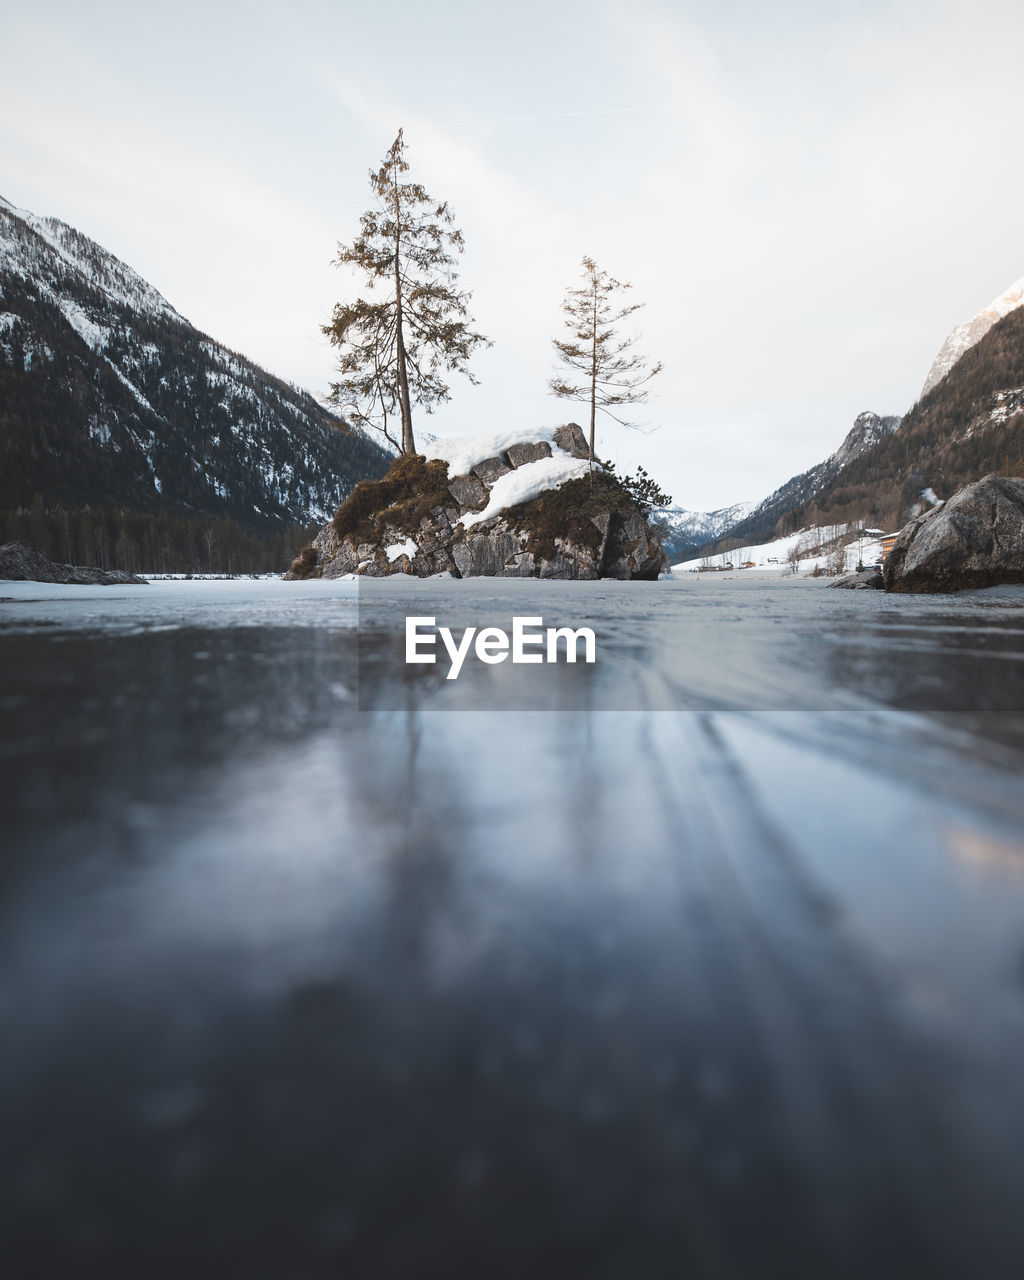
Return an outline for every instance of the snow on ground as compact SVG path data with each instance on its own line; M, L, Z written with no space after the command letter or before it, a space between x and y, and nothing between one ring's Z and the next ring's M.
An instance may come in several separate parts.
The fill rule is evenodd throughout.
M722 568L728 565L738 568L751 561L758 569L791 574L795 568L789 557L794 550L798 552L797 572L808 573L828 567L831 556L829 550L812 551L849 532L849 525L812 527L764 544L740 547L729 551L692 559L672 566L672 572L679 573ZM882 561L881 540L865 535L849 543L843 550L844 560L843 572L854 572L859 562L867 566Z
M421 451L428 460L443 459L448 463L450 477L466 475L478 464L503 452L512 445L519 443L545 441L553 445L554 426L525 431L521 428L483 435L431 440Z
M508 508L532 500L546 490L556 488L567 481L588 474L590 467L589 461L575 458L559 449L551 456L527 463L499 478L491 488L488 504L481 512L462 516L462 527L467 528L495 517Z

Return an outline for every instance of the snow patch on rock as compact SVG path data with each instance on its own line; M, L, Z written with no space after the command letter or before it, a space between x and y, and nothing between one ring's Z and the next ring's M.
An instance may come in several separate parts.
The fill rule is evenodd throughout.
M432 439L421 451L428 461L440 459L447 462L450 477L467 475L476 466L486 460L498 456L515 444L545 441L553 445L555 428L540 428L526 433L521 428L494 433L444 439Z
M389 546L385 548L385 553L389 562L393 564L402 556L404 555L411 559L418 552L418 544L410 537L403 541Z
M591 465L588 461L575 458L557 449L551 456L526 463L496 480L491 488L487 505L482 511L462 516L461 523L466 529L496 517L509 508L532 500L547 490L556 488L567 481L588 474ZM521 443L521 438L508 443Z

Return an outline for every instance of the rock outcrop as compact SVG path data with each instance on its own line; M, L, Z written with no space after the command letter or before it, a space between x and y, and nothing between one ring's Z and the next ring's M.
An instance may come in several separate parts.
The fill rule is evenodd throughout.
M21 542L10 542L0 546L0 579L83 585L148 585L145 580L129 572L101 570L94 568L54 563L35 547Z
M474 463L466 474L450 476L447 461L419 456L398 458L382 481L362 483L294 562L285 578L340 577L351 573L378 578L404 572L424 578L447 572L454 577L486 576L573 579L656 579L668 561L641 508L616 479L599 467L592 480L586 468L573 461L588 458L587 443L579 426L570 424L533 439L529 435ZM555 475L561 459L568 479L483 519L496 484L516 471L524 482L520 491L530 494L532 471L547 467Z
M885 590L892 592L953 592L1010 583L1024 583L1024 480L991 474L959 491L951 499L907 524L884 563Z
M884 585L883 573L878 568L870 568L839 577L829 585L833 588L857 590L862 589L882 589Z

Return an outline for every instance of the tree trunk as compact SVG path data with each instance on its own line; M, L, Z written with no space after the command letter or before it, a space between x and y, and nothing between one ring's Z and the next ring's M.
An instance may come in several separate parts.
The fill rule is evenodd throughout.
M592 330L591 392L590 401L590 419L589 452L591 484L593 483L593 473L595 458L596 383L597 361L597 293L595 284L593 295Z
M400 262L400 239L401 233L398 170L396 161L393 176L395 208L395 251L394 266L395 280L397 368L399 382L400 404L402 423L402 453L407 454L415 453L403 327L403 313Z
M408 454L415 452L411 413L411 406L409 393L403 330L403 322L400 291L396 284L397 312L397 360L400 394L400 401L402 424L402 452Z

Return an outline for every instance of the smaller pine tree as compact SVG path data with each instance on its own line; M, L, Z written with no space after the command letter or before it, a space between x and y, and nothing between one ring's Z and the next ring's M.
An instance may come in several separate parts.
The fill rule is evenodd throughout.
M641 303L625 304L619 297L633 286L615 279L599 268L593 259L585 256L582 260L584 282L582 288L568 289L562 307L570 340L553 339L553 346L568 373L551 379L550 388L554 396L590 405L589 446L591 466L595 460L596 413L600 410L624 426L638 426L612 412L614 408L645 403L648 395L647 384L663 369L660 363L648 366L646 358L635 352L636 337L620 337L619 325L645 305Z

